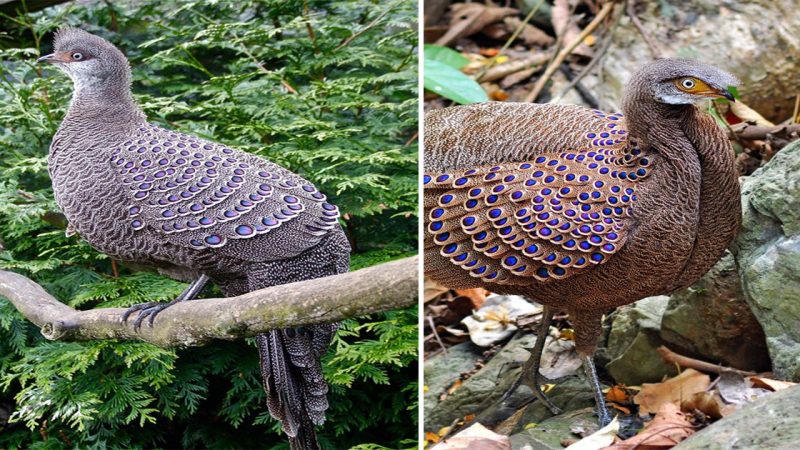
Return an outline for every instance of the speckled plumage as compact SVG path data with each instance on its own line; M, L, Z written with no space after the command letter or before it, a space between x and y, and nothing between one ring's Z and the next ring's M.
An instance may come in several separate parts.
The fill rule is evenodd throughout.
M206 273L229 297L270 286L336 274L349 270L349 245L338 223L339 212L311 183L284 168L256 156L223 145L149 124L130 95L130 69L124 56L108 42L77 29L65 29L56 34L55 54L65 59L72 52L80 52L82 61L54 62L74 80L75 92L67 115L53 140L48 161L56 200L74 230L97 249L120 260L153 265L165 273L184 279ZM317 448L313 425L323 423L327 390L319 362L337 326L333 324L271 332L258 338L270 414L280 420L294 448Z
M500 103L475 104L433 111L425 117L424 165L425 274L451 288L483 287L494 292L523 295L558 310L568 311L575 326L578 351L591 356L600 333L600 317L610 309L653 295L668 293L693 283L715 263L734 237L740 222L739 189L731 145L715 121L691 103L713 95L693 96L673 89L675 79L690 75L709 84L715 96L730 96L723 90L737 81L731 75L691 60L658 60L640 69L626 89L622 114L596 111L576 106Z

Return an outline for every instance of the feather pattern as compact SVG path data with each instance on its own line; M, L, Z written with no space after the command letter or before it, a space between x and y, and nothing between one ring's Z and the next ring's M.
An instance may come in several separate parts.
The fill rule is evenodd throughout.
M631 215L637 199L636 185L648 176L653 160L633 142L629 141L619 113L607 114L600 111L591 111L595 117L602 120L596 130L585 133L583 146L555 153L540 153L528 161L482 166L445 173L425 174L423 181L426 191L426 231L441 255L483 281L500 284L529 284L531 278L543 282L566 278L586 268L605 263L624 245Z
M223 247L229 240L246 239L267 233L300 216L307 218L301 229L304 248L310 247L337 224L339 213L314 186L297 175L273 163L227 147L152 125L139 127L134 138L121 143L112 152L111 165L129 191L129 224L135 231L149 227L176 244L197 249Z

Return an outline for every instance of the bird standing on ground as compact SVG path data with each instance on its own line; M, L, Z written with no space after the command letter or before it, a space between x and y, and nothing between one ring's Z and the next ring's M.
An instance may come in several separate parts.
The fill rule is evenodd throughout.
M55 52L38 60L53 64L73 79L74 93L69 109L51 145L48 163L57 202L73 230L98 250L120 260L152 265L164 273L196 280L176 301L193 299L209 278L229 297L266 287L337 274L348 270L350 247L338 222L339 211L310 182L274 163L227 146L149 124L131 95L131 69L125 56L108 41L78 29L61 29L55 36ZM323 423L328 405L320 361L336 329L336 324L321 324L302 328L278 330L257 336L262 375L271 415L280 421L293 449L319 449L313 426ZM151 322L166 305L150 303L132 308L128 313L138 311L136 327L146 318Z
M719 259L737 232L740 222L740 194L732 147L719 125L693 104L712 98L734 99L726 88L739 83L731 74L689 59L659 59L644 66L634 75L625 90L622 115L575 106L502 103L475 104L432 111L426 116L424 145L425 275L448 287L460 289L482 287L497 293L522 295L545 305L544 319L532 355L510 392L524 382L556 415L559 411L540 390L539 362L549 324L555 311L567 311L575 328L576 347L593 387L601 424L610 422L592 358L600 331L601 316L610 309L649 296L668 293L693 284Z

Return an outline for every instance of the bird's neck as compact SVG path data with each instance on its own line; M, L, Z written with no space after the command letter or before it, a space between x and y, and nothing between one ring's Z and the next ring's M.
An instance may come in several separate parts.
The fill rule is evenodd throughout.
M702 173L699 198L698 225L694 249L675 288L679 289L688 286L701 277L719 259L735 237L739 229L741 220L741 205L738 172L735 167L735 154L725 132L719 127L714 119L696 108L692 108L686 119L684 131L688 139L697 152Z
M101 122L110 126L137 126L147 121L145 116L132 97L128 83L99 83L83 82L76 80L74 84L74 94L63 124L87 122Z
M638 89L630 89L623 98L623 110L629 135L641 147L654 149L668 159L682 159L688 156L678 153L682 150L681 146L668 145L684 136L675 136L676 130L682 130L693 118L694 105L674 105L657 102L650 97L640 94Z

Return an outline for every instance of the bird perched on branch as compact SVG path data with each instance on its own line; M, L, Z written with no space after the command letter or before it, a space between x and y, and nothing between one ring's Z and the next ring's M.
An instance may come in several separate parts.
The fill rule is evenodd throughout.
M196 281L175 301L192 300L210 278L229 297L266 287L337 274L348 270L350 247L338 222L339 212L310 182L274 163L227 146L150 124L131 96L131 69L125 56L108 41L78 29L61 29L55 36L54 52L37 60L53 64L73 79L74 93L68 111L51 145L48 163L56 200L74 230L98 250L120 260L153 265L166 274L189 276ZM293 449L318 449L314 428L325 421L327 387L319 363L336 329L336 324L324 324L273 331L257 337L263 379L271 415L280 421ZM137 313L135 327L147 318L151 326L157 313L174 302L164 305L149 303L132 308L125 314Z
M559 411L540 390L539 362L549 324L555 311L567 311L575 328L576 347L592 385L602 425L609 422L592 357L600 331L601 316L611 309L649 296L668 293L695 283L718 259L735 236L740 224L740 194L732 147L716 121L694 105L699 102L720 97L735 101L726 88L739 83L731 74L689 59L660 59L645 65L632 78L625 90L622 115L575 106L502 103L475 104L432 111L426 116L424 145L425 275L448 287L460 289L482 287L497 293L522 295L545 305L544 319L534 350L520 377L506 396L524 382L556 415Z

